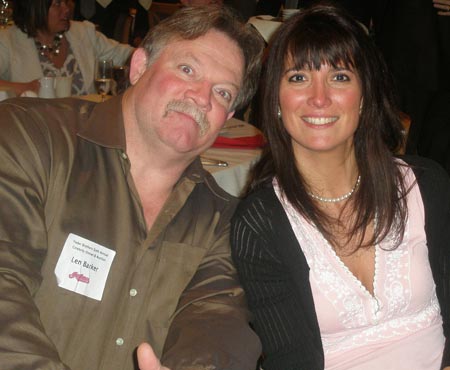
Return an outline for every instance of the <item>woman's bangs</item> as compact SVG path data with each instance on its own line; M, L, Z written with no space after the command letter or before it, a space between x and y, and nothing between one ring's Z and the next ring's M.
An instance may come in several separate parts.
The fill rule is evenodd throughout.
M307 37L299 37L290 40L288 48L289 61L293 63L293 67L297 69L301 69L320 70L322 65L329 65L335 68L344 68L354 70L354 54L352 48L348 43L344 43L345 47L342 46L342 40L336 40L336 35L329 37L325 35L310 35Z

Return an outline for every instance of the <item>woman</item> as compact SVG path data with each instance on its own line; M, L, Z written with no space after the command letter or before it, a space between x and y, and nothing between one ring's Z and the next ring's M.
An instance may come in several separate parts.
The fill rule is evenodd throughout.
M95 92L94 85L94 69L96 59L112 59L115 65L123 65L133 51L132 47L118 43L97 32L94 25L88 22L76 22L70 20L71 10L65 0L15 0L13 17L15 25L0 31L0 86L13 88L17 96L28 90L36 92L39 90L39 79L45 75L58 76L72 76L72 95L81 95Z
M272 41L263 78L262 99L262 122L269 144L255 170L250 193L240 204L233 219L231 238L234 259L254 318L253 324L263 343L263 370L317 369L350 370L425 370L450 369L450 352L448 340L450 333L450 182L444 171L433 162L420 158L395 158L392 153L402 144L402 129L394 103L389 76L376 48L360 24L342 10L322 4L303 11L283 24Z

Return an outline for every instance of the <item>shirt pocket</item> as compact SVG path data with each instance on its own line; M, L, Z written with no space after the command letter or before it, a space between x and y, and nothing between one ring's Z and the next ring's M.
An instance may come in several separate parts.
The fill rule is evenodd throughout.
M153 283L152 301L157 301L158 309L154 310L151 317L160 316L155 322L165 326L170 324L170 319L176 309L181 296L196 272L207 250L184 243L163 242L161 248L155 272Z

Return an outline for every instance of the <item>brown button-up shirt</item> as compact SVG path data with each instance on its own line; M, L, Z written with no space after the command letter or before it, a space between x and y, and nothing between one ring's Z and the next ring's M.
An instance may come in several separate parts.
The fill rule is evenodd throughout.
M253 369L260 349L259 342L247 324L248 318L242 291L237 283L229 252L229 220L234 210L236 200L220 189L197 160L188 168L180 179L151 229L147 229L139 197L134 186L126 151L120 98L114 98L101 105L74 99L47 100L22 98L6 101L0 105L0 369L38 369L109 370L134 368L133 351L140 342L149 341L165 365L175 369ZM65 242L71 233L92 241L115 252L101 300L93 299L58 286L54 270Z

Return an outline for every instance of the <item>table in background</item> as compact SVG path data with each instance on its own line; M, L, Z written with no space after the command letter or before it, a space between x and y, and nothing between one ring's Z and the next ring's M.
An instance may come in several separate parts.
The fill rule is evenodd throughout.
M257 29L257 30L261 35L264 39L266 43L268 43L272 35L278 28L282 23L279 19L269 15L261 15L255 16L250 18L248 22L250 24Z
M202 157L210 158L228 162L228 167L210 166L204 166L213 176L218 184L226 191L233 196L239 197L247 184L251 167L257 162L261 155L263 149L257 148L250 148L246 149L238 148L216 148L212 147L205 152ZM261 133L257 128L246 122L231 118L226 122L220 134L230 138L256 135Z

